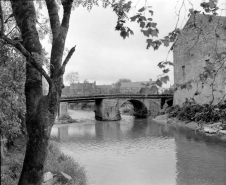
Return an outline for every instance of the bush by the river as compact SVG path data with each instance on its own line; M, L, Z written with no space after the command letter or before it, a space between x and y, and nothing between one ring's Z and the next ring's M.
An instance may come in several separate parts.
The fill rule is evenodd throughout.
M210 123L212 123L220 121L223 123L223 129L226 129L226 101L222 101L221 103L215 105L209 104L205 104L201 105L196 103L195 101L188 100L182 105L184 106L180 107L178 105L170 107L166 110L166 113L168 113L168 117L171 118L171 117L175 117L180 120L185 121L194 121L198 123L202 123L203 122L212 124Z
M94 102L87 102L89 103L86 102L84 103L71 103L69 106L70 109L79 110L94 110L95 104Z
M78 123L78 120L74 119L70 116L68 115L62 115L59 119L58 117L58 122L61 124L75 123Z
M50 171L54 173L61 172L61 171L71 176L72 178L71 184L82 185L86 185L88 182L85 172L83 167L82 167L72 158L61 153L54 142L50 142L48 149L48 154L44 170L45 172ZM14 142L14 146L10 147L3 157L2 155L1 158L1 184L4 185L17 185L19 180L20 175L22 168L24 157L25 151L26 139L25 138L21 139L21 138Z

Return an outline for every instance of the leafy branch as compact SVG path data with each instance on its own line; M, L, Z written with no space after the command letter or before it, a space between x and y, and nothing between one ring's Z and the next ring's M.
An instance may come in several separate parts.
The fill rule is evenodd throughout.
M7 42L6 43L11 45L12 46L13 46L21 52L21 54L25 56L27 60L28 61L45 77L51 87L52 84L52 81L49 76L46 72L42 67L40 63L36 60L38 59L36 58L23 47L20 42L15 41L8 38L6 38L8 37L4 35L3 34L2 39Z

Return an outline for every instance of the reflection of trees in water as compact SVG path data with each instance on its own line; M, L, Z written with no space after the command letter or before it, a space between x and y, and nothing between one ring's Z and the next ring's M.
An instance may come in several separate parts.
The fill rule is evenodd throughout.
M135 119L133 125L132 130L131 128L131 133L128 133L133 137L137 137L135 136L139 135L139 137L147 137L145 136L154 137L172 137L174 136L174 132L172 128L171 128L166 125L161 125L149 119ZM138 134L133 134L136 133Z
M219 140L204 136L205 135L196 134L195 132L182 129L178 129L175 133L176 153L177 161L176 165L177 171L177 185L190 184L209 184L220 185L225 184L226 180L226 174L225 176L226 168L226 143L224 142L219 143Z

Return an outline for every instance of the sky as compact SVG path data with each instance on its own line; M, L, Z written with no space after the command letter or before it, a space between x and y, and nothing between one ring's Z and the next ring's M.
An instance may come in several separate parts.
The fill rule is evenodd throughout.
M149 79L156 80L158 75L162 74L162 70L158 68L157 64L162 61L166 61L167 54L170 48L162 46L157 50L155 51L151 48L147 50L146 47L146 38L140 31L139 25L135 22L127 24L133 30L134 35L127 38L125 40L121 37L119 32L115 30L117 19L116 15L111 8L103 8L100 4L100 7L94 6L90 12L81 6L72 11L69 30L66 42L66 47L69 49L75 45L76 45L76 49L66 68L66 74L72 71L75 71L79 73L79 81L82 82L85 80L92 82L96 81L97 84L112 84L122 78L130 79L133 81L148 81ZM177 15L183 1L184 0L146 0L147 5L152 7L153 12L154 10L153 21L157 23L157 27L159 30L159 37L154 39L162 38L175 28L178 19ZM185 0L185 7L183 7L180 13L180 18L178 26L181 29L185 23L188 17L188 10L192 8L190 3L192 3L194 9L200 9L200 4L203 0ZM137 3L137 7L132 9L131 16L144 6L145 0L136 0L132 0L132 7ZM170 81L166 86L167 87L173 84L173 68L169 71ZM225 0L219 0L219 8L226 8ZM173 56L171 51L167 59L169 61L173 61ZM225 9L221 15L226 16ZM64 81L67 86L69 82Z

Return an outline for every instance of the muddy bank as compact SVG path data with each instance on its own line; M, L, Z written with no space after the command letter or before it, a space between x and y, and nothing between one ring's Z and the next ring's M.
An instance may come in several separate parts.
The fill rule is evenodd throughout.
M156 123L167 125L172 127L185 128L201 134L206 134L204 135L212 137L216 138L216 137L220 139L221 140L226 142L226 130L223 130L223 124L222 122L218 122L211 124L207 124L205 123L199 124L193 121L183 121L179 120L176 118L168 118L168 115L166 114L164 115L160 115L153 119Z

